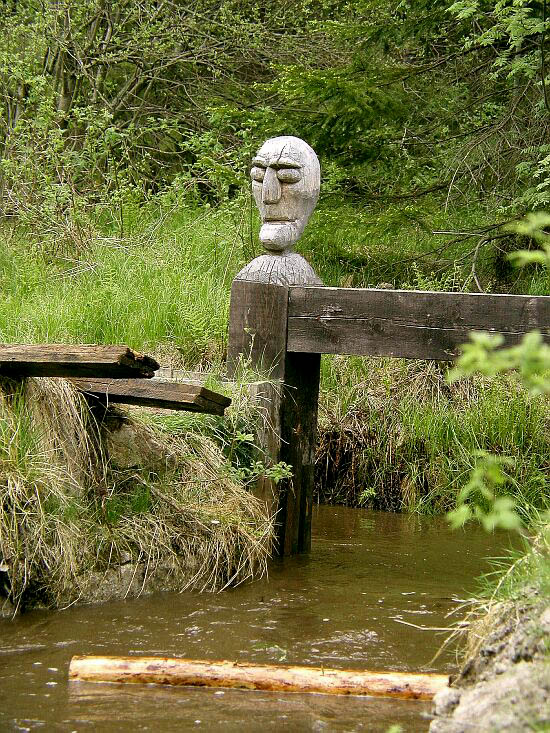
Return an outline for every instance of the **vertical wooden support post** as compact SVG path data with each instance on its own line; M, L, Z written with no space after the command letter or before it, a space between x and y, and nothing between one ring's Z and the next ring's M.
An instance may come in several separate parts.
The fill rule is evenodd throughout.
M268 511L277 512L277 555L287 555L308 551L311 546L311 523L320 367L320 354L287 353L288 286L241 280L236 279L232 287L228 352L228 374L233 377L242 358L248 360L251 366L266 373L270 381L259 386L257 398L264 401L266 414L265 425L259 430L258 441L267 461L273 464L283 460L292 466L293 478L276 483L263 478L255 488L256 496L266 502Z

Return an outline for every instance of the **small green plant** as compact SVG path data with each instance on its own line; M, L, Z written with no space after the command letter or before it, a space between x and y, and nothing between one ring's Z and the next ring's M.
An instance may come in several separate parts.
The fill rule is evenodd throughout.
M278 484L281 480L292 477L292 466L282 461L270 466L266 466L261 460L255 460L250 465L242 466L235 471L235 476L238 481L244 482L244 485L253 483L262 477L268 478Z
M478 451L475 456L476 460L474 468L467 483L460 492L457 499L457 508L446 515L448 519L454 529L461 527L468 521L473 518L477 519L488 532L498 527L511 530L519 530L524 524L515 509L517 503L509 496L498 496L498 490L506 485L510 478L505 471L506 467L513 466L513 460L504 456L496 456L484 451Z
M376 489L371 486L366 488L361 491L358 497L358 504L361 506L366 506L371 499L376 496Z
M453 292L463 291L467 289L472 279L471 275L466 277L462 268L458 263L454 262L452 270L441 272L437 274L432 271L428 274L422 271L417 262L413 262L411 266L412 274L411 282L404 283L401 287L405 289Z

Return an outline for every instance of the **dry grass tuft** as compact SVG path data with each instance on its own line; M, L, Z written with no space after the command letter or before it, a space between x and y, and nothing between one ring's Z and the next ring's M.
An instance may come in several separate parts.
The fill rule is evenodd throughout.
M21 381L21 396L35 432L39 438L41 450L58 463L61 468L65 469L72 482L81 489L96 485L102 486L105 482L106 460L99 439L99 429L96 419L85 398L70 382L64 379L34 379Z
M264 572L272 541L272 522L263 515L261 505L233 479L221 452L209 438L189 434L172 436L129 417L117 418L132 435L135 445L153 446L155 456L162 455L154 464L140 463L117 465L117 455L108 451L108 427L100 427L84 398L63 379L28 379L20 383L3 381L0 390L0 565L7 570L10 599L18 606L46 605L58 606L89 598L90 579L128 562L143 570L143 582L139 590L148 590L148 580L161 576L168 587L182 590L191 587L214 591Z

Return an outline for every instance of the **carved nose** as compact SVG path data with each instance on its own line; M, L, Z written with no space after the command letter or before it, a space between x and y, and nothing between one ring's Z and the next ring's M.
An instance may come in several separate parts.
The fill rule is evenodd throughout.
M268 167L265 172L262 190L262 202L266 204L273 204L278 202L281 197L281 186L274 168Z

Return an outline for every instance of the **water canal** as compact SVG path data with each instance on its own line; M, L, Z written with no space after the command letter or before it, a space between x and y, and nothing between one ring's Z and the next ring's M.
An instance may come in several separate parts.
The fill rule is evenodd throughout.
M98 606L74 607L61 612L32 611L15 621L0 621L0 730L97 731L101 732L209 730L238 731L386 731L391 724L400 724L404 732L427 731L430 704L380 699L132 685L67 683L68 662L73 654L137 654L292 663L349 668L446 672L453 670L454 655L450 650L431 662L446 635L409 626L446 627L452 620L445 616L475 588L475 577L491 568L485 558L503 556L509 543L505 535L488 535L476 527L452 533L441 518L414 517L321 505L315 509L312 555L286 559L272 564L269 578L218 594L163 594Z

